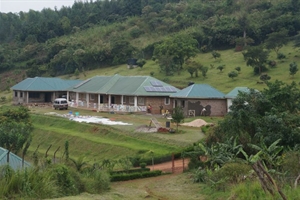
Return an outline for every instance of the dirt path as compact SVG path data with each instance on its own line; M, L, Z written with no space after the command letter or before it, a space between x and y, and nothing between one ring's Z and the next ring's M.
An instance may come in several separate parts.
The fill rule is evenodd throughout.
M178 160L174 160L174 167L172 161L153 165L154 166L150 165L146 166L151 169L149 170L160 170L164 172L182 173L184 170L182 169L187 169L189 161L189 159L176 159Z

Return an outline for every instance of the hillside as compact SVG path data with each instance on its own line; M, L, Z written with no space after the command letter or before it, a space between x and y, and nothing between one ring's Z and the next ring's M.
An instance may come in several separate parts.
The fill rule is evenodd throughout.
M126 65L120 65L112 67L100 68L95 70L85 71L85 74L81 73L77 78L75 75L60 76L65 79L76 79L74 78L86 79L98 75L111 75L118 74L126 76L140 76L138 75L146 76L150 76L152 71L154 72L153 76L158 79L169 83L179 88L183 88L187 86L189 82L210 84L211 85L224 93L227 93L237 86L244 86L261 90L267 86L261 83L260 76L253 73L253 69L251 66L247 66L242 54L242 52L237 52L233 49L229 49L227 50L223 50L217 51L221 54L220 58L215 60L210 52L206 53L200 53L194 58L204 65L209 67L207 74L205 78L199 73L199 77L191 77L189 73L185 70L181 71L180 74L175 73L171 76L166 76L162 73L159 72L159 66L153 60L147 60L147 63L141 68L128 69ZM271 52L269 59L271 60L275 60L277 64L275 68L270 68L265 72L271 77L270 81L280 80L287 83L294 81L298 83L300 75L299 73L292 77L289 73L289 64L293 62L300 63L299 52L299 48L294 48L292 42L280 49L286 56L286 58L281 60L277 59L275 53ZM235 70L238 65L242 68L237 78L232 79L228 77L228 73ZM216 68L221 65L225 65L224 69L221 71Z
M267 67L266 73L271 77L271 81L276 79L290 82L297 79L297 73L293 78L289 76L289 64L298 61L298 50L294 48L299 42L300 20L299 15L300 2L280 0L271 2L267 0L255 0L248 2L239 0L229 1L203 1L191 0L181 1L177 0L165 1L142 1L129 0L127 1L117 1L75 2L72 7L65 7L59 10L44 9L40 12L32 11L25 13L0 13L0 56L1 90L6 90L10 87L26 77L47 76L60 76L66 78L79 78L84 79L96 74L107 75L118 73L122 75L152 75L157 78L180 88L185 87L189 82L202 83L207 83L226 93L236 86L246 86L262 89L265 84L257 84L260 80L258 75L254 75L252 67L247 66L241 51L244 45L252 47L261 44L261 47L270 52L270 56L253 68ZM187 62L195 62L200 77L191 77L187 70ZM142 68L127 69L128 58L135 58L140 63L147 62ZM237 78L228 78L228 72L235 71L236 66L242 68ZM211 53L215 51L219 52L222 57L214 59ZM269 61L278 63L275 69L267 65ZM274 50L279 54L283 54L286 58L279 60ZM200 75L204 69L208 69L205 78ZM218 66L225 66L223 71L218 70Z

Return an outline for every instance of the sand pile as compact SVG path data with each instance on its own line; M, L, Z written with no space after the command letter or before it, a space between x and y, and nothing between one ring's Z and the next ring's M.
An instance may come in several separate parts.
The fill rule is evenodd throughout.
M193 121L192 122L180 124L183 126L184 126L199 127L207 125L211 125L211 123L207 123L207 122L201 119L197 119Z

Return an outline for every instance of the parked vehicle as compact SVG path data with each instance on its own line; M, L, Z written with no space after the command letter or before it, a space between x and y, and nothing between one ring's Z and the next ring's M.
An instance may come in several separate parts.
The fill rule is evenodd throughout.
M67 99L63 98L57 98L56 100L55 98L53 105L53 107L56 111L57 109L59 110L63 109L67 110L68 108L68 103Z

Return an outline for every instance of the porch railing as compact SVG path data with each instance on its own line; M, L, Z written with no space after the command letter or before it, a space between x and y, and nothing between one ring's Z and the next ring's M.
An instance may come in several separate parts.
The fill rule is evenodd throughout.
M83 101L79 101L78 103L74 102L70 102L69 105L71 107L79 107L84 108L91 109L99 111L114 112L146 112L147 110L147 106L136 106L127 105L115 104L111 104L110 106L106 103L99 104L95 103L89 103L87 106L87 102Z

